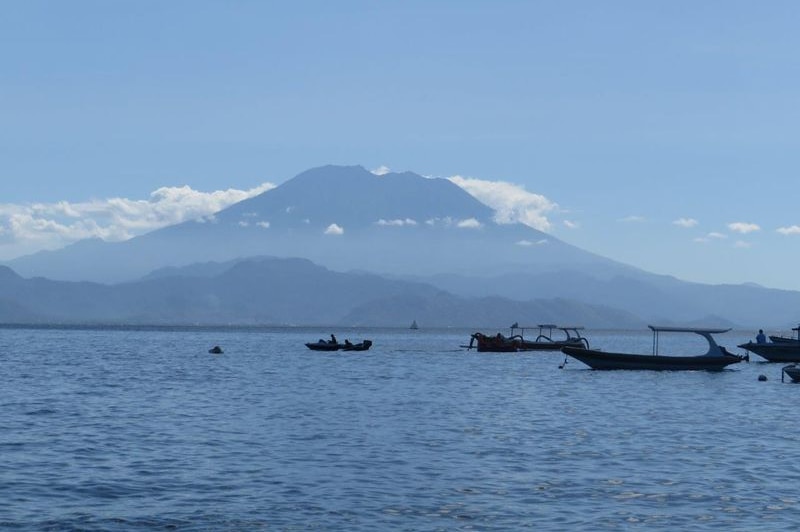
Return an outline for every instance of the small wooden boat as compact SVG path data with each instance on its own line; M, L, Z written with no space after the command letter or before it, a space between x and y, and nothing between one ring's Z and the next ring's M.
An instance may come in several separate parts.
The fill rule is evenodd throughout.
M337 342L333 342L321 340L317 342L304 344L310 349L317 351L335 351L339 350L342 345Z
M471 335L470 344L466 347L470 349L477 343L477 352L517 352L520 344L519 340L506 337L500 333L492 336L477 332Z
M304 344L310 349L317 351L336 351L340 350L345 351L367 351L372 345L372 340L364 340L359 343L350 343L348 339L343 343L320 340L317 342Z
M643 354L616 353L590 349L583 349L572 347L565 347L561 350L567 355L572 357L597 370L721 370L727 366L747 359L731 353L717 344L711 335L726 332L731 329L690 328L662 327L649 325L653 333L653 355ZM663 332L693 333L704 337L710 346L705 354L692 356L680 355L658 355L659 334Z
M363 340L362 342L354 344L347 341L341 345L340 349L343 351L367 351L372 345L372 340Z
M770 362L800 362L800 339L777 336L769 336L771 342L761 343L751 341L737 346L760 356ZM791 330L800 332L800 327L796 327Z

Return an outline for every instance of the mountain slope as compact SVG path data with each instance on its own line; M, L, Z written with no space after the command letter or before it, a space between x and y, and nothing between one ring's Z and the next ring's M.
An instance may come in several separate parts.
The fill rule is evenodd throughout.
M106 243L95 241L80 242L58 251L43 252L11 261L10 265L24 276L42 276L54 279L111 282L132 280L160 268L254 256L303 257L337 270L355 269L383 273L428 275L438 273L482 274L500 271L551 271L568 264L577 269L613 264L616 269L628 267L578 249L523 224L496 224L491 209L448 180L425 178L410 172L376 176L361 167L328 166L309 170L269 191L220 211L214 217L175 225L124 242Z

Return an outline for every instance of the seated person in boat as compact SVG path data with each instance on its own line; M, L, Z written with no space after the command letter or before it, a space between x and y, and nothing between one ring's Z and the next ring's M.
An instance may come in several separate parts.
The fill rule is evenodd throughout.
M762 329L759 329L759 331L756 337L756 343L758 344L762 344L766 343L766 337Z
M338 342L334 334L332 334L330 335L331 339L329 342L331 344L337 344Z
M346 339L344 343L345 346L347 347L351 347L354 345L348 340L350 339Z

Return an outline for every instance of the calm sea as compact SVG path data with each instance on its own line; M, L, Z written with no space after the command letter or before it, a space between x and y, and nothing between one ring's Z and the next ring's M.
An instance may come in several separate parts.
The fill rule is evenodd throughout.
M0 328L0 528L28 530L578 530L795 530L800 519L800 443L794 410L800 403L800 385L780 383L781 364L741 363L723 372L595 372L572 360L562 370L563 354L483 354L458 348L470 338L468 330L220 329L42 329ZM651 352L651 337L648 333L587 331L593 347ZM375 345L366 353L317 353L302 344L331 334L356 341L370 337ZM720 334L719 341L733 351L754 332ZM702 348L703 342L672 335L678 347ZM206 352L217 343L226 350L222 356ZM662 353L670 345L662 336Z

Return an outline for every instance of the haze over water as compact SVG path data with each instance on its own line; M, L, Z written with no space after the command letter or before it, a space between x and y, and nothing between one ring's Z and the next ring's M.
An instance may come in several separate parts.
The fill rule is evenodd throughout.
M0 397L0 528L25 529L137 530L171 527L180 530L451 530L788 529L795 527L800 507L795 416L800 387L780 382L780 364L740 363L723 372L595 372L572 360L561 370L562 354L483 354L458 348L469 340L469 330L167 329L10 329L0 329L0 357L5 376ZM649 333L586 331L594 348L650 352ZM371 337L375 346L367 353L316 353L302 345L332 332L355 341ZM753 332L732 332L717 338L732 351ZM703 346L689 337L669 337L679 347L686 341L694 351ZM206 353L216 343L225 349L223 356Z

